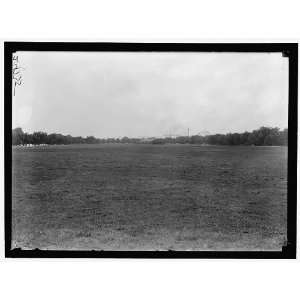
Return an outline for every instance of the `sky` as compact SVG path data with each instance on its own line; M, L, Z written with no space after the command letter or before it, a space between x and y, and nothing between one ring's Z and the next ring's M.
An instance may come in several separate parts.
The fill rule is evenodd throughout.
M191 135L206 132L210 134L251 131L262 126L287 128L288 122L288 59L280 53L204 53L190 52L186 53L170 52L25 52L17 52L22 70L23 84L17 87L13 101L13 128L20 127L26 132L43 131L50 133L70 134L74 136L84 136L92 135L99 138L116 137L157 137L171 134L176 135L186 135L189 127Z

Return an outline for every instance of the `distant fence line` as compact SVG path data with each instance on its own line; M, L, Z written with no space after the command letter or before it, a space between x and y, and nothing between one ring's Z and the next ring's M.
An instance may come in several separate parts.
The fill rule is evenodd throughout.
M64 135L55 133L49 134L40 131L32 133L33 134L23 132L22 128L16 128L12 130L12 145L24 145L28 146L43 145L83 144L93 144L116 143L126 143L153 144L157 145L162 144L184 144L217 145L244 145L267 146L280 146L288 144L288 129L281 130L277 127L260 127L260 128L251 132L220 134L207 135L203 136L199 135L157 138L130 138L126 137L120 138L109 138L103 139L92 136L85 137L74 137L70 135Z

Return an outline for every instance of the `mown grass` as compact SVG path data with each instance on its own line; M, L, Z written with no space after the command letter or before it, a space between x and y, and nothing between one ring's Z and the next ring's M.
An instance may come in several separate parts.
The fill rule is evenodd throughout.
M12 202L13 206L12 247L49 249L158 250L280 250L286 238L287 176L287 147L250 147L244 146L228 147L181 145L138 145L106 144L104 145L88 145L54 146L25 149L13 148L13 181Z

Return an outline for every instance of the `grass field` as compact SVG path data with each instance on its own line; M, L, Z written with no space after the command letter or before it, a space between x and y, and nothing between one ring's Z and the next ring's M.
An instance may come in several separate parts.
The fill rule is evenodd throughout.
M76 145L13 149L13 179L12 202L13 209L12 240L12 247L49 249L106 250L280 250L286 238L287 176L287 147L218 146L105 144L103 145Z

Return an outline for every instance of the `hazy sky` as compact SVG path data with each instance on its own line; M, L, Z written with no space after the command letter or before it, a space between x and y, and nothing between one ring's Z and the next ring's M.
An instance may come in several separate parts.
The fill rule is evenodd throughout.
M13 98L13 127L21 126L25 132L42 131L84 136L91 135L98 137L122 137L161 136L167 134L187 134L187 127L193 135L203 131L219 133L250 131L264 125L269 126L287 127L288 115L288 58L282 57L281 53L214 53L104 52L17 52L23 71L23 84L16 87L16 94Z

